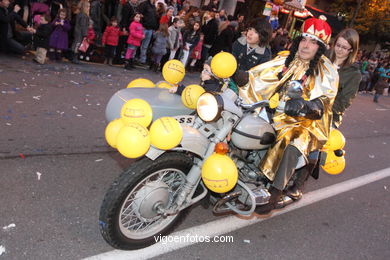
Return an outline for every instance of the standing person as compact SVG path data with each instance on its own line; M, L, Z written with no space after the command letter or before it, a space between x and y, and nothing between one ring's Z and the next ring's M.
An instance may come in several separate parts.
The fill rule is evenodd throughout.
M135 56L136 52L138 48L141 44L141 40L145 38L144 29L141 23L140 22L141 18L141 14L137 12L134 16L133 21L130 26L129 28L129 32L128 41L127 39L128 46L125 57L125 69L129 69L133 68L133 60Z
M10 4L10 0L0 0L0 51L8 52L9 51L14 52L18 54L24 54L26 50L24 46L31 42L32 36L32 28L28 27L27 23L17 14L21 9L19 5L15 5L11 12L8 9ZM15 28L17 22L19 24L28 30L28 32L17 32Z
M41 16L40 17L40 25L36 28L38 29L33 29L34 37L34 44L36 48L36 51L35 58L32 60L40 64L44 64L46 59L47 50L49 47L49 40L52 29L51 24L48 23L52 20L50 14L45 14Z
M68 49L68 32L70 31L71 27L70 22L67 18L67 10L65 9L59 9L57 16L52 23L53 31L50 37L49 42L49 58L52 60L61 60L62 58L62 53L63 51Z
M94 29L96 37L96 41L95 41L97 45L101 45L101 41L103 28L103 22L108 25L109 21L109 20L107 16L106 16L103 11L104 7L102 0L93 0L91 1L90 14L90 18L93 22Z
M157 17L159 21L160 21L162 17L163 17L166 12L166 5L164 3L160 2L158 2L156 6Z
M86 51L84 52L80 51L79 53L80 53L79 57L82 61L85 58L86 61L90 61L91 58L93 54L93 52L95 48L95 44L96 36L95 31L93 27L93 22L91 19L89 22L89 25L87 37L87 41L89 45Z
M201 32L200 35L200 39L198 43L194 48L190 56L191 60L188 71L190 72L194 72L195 70L195 66L197 61L201 60L202 45L203 45L204 36Z
M88 36L89 18L90 5L87 0L83 0L78 4L78 8L79 12L76 16L76 19L74 31L74 36L73 43L71 48L72 52L71 57L71 62L76 64L80 64L80 60L79 62L77 55L79 50L79 48L84 38Z
M215 12L217 12L219 7L219 0L210 0L209 4L207 6L207 10Z
M108 64L107 63L111 66L112 66L113 58L114 58L120 35L124 34L124 32L121 32L119 25L118 27L118 22L116 17L112 17L111 20L110 25L106 27L102 39L102 43L104 47L105 51L105 59L104 64Z
M172 25L173 20L173 16L174 8L172 7L168 7L166 10L166 14L162 16L159 23L162 24L162 23L166 23L168 26L168 27Z
M168 42L169 56L168 60L172 60L175 56L178 49L181 47L182 41L181 27L185 26L184 25L184 21L179 19L180 18L174 18L173 23L168 29L169 35Z
M141 65L146 66L147 52L152 36L154 31L158 29L159 25L159 22L156 10L155 4L156 0L146 0L139 5L138 10L142 16L142 25L144 29L144 38L141 45L141 50L140 57L139 62L140 60Z
M232 51L232 46L236 28L237 28L238 24L236 21L225 21L220 23L218 36L217 36L215 41L210 50L209 53L210 56L213 56L217 54L222 51L223 51L231 53Z
M200 37L200 24L199 22L195 22L192 29L190 30L186 30L183 35L183 43L184 41L183 54L181 60L181 61L184 65L185 68L186 66L189 55L197 44L198 44Z
M378 103L379 96L384 94L384 90L389 87L388 80L390 77L388 74L390 73L390 69L386 68L386 66L377 66L381 68L378 69L379 74L379 78L374 87L375 92L373 102Z
M162 57L166 54L167 50L166 51L168 38L169 37L168 26L166 23L162 23L157 31L154 33L153 38L154 40L152 48L152 60L151 65L149 69L154 71L155 73L159 69L161 62Z
M270 60L272 56L271 50L269 46L270 38L271 40L272 30L271 25L264 19L254 19L247 31L246 36L242 36L233 43L232 52L236 59L238 64L238 69L241 70L246 71L254 67Z
M361 76L358 65L355 63L357 54L359 49L359 35L353 28L347 28L340 32L336 37L330 51L330 59L338 71L339 77L338 91L332 107L333 121L332 125L337 128L341 125L343 116L345 111L351 104L357 93L359 88L359 84L361 80ZM304 184L310 173L313 166L308 165L300 169L296 173L297 177L292 187L287 191L287 195L295 200L301 198ZM314 167L319 167L318 165Z
M321 149L328 139L331 126L332 106L337 93L338 75L337 70L329 59L325 57L326 45L330 42L331 28L323 19L309 18L303 23L301 36L295 38L289 54L283 54L272 60L255 67L249 71L249 83L239 89L240 95L246 103L252 103L264 99L269 99L277 93L282 101L286 101L284 109L276 110L273 116L273 125L276 131L276 142L270 147L260 163L259 167L262 174L268 178L272 183L269 191L271 195L269 203L256 208L256 212L261 214L270 212L276 207L288 182L294 173L299 157L303 156L307 160L310 152ZM303 89L301 98L289 98L287 94L291 81L299 82Z
M137 4L138 0L127 0L125 4L122 9L122 18L120 22L120 26L122 30L124 28L127 30L129 28L133 18L137 10Z
M191 30L192 29L195 22L199 22L201 25L201 20L200 13L198 8L194 8L188 13L184 19L185 25L186 23L187 28Z
M206 11L203 16L202 23L201 31L204 35L204 39L202 47L202 58L201 60L203 64L207 59L209 55L209 51L213 44L218 34L218 24L214 17L215 13L211 11Z

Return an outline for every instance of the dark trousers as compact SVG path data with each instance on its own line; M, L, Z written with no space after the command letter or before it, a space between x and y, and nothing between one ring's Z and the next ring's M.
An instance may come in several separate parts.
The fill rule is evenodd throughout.
M278 169L275 176L272 186L277 189L281 191L284 190L284 189L293 175L295 171L295 168L298 162L298 158L302 155L300 151L295 147L291 145L288 145L284 152L283 156Z
M32 34L28 32L19 32L16 39L14 38L8 38L6 41L6 49L14 53L20 54L24 54L25 50L26 50L24 46L32 42Z
M108 58L114 58L116 49L117 46L105 45L105 49L104 47L105 53L105 57Z

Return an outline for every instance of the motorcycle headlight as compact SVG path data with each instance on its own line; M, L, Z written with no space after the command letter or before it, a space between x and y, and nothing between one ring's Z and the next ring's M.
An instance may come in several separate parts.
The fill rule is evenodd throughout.
M214 95L210 93L206 92L199 97L197 104L197 113L202 120L208 122L214 121L218 119L219 119L220 116L223 108L223 101L222 97L218 95Z

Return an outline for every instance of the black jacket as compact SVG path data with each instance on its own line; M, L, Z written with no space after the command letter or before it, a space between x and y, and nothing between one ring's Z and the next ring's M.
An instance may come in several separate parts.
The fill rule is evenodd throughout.
M19 15L12 11L8 11L7 9L0 7L0 50L6 50L6 41L8 36L9 24L12 30L13 38L17 37L17 33L15 29L15 24L18 23L24 27L25 27L26 29L27 25L22 19Z
M186 30L183 34L183 42L191 44L190 50L192 50L198 43L200 39L200 34L198 30L198 33L193 34L193 31L191 30Z
M234 36L234 27L230 26L229 26L219 34L216 39L212 47L209 52L209 56L213 56L217 54L222 51L228 52L231 53L232 51L232 47Z
M213 45L214 42L218 34L218 25L216 20L214 18L207 23L203 25L202 24L201 30L204 35L204 38L203 45Z
M233 43L232 52L232 53L235 57L237 60L238 65L238 69L241 70L247 71L252 68L258 65L268 61L271 60L272 54L269 46L262 47L258 47L248 54L247 53L247 48L246 37L244 36L242 37L241 37Z
M124 28L129 31L129 27L133 19L133 17L136 11L136 7L135 7L131 4L129 2L125 2L127 3L123 6L122 13L122 18L120 23L120 27L123 29Z
M38 47L48 49L49 47L49 39L52 31L52 27L51 24L47 23L49 24L43 24L39 25L34 36L34 43L35 47Z
M157 30L159 27L159 23L156 8L153 4L150 3L150 0L146 0L139 5L138 10L143 16L142 20L141 22L144 28L148 30Z

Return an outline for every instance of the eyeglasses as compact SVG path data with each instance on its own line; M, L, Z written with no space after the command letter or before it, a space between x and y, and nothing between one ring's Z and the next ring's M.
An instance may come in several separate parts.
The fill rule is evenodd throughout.
M341 49L345 51L349 51L352 49L350 48L349 48L340 44L336 43L335 46L336 47Z

